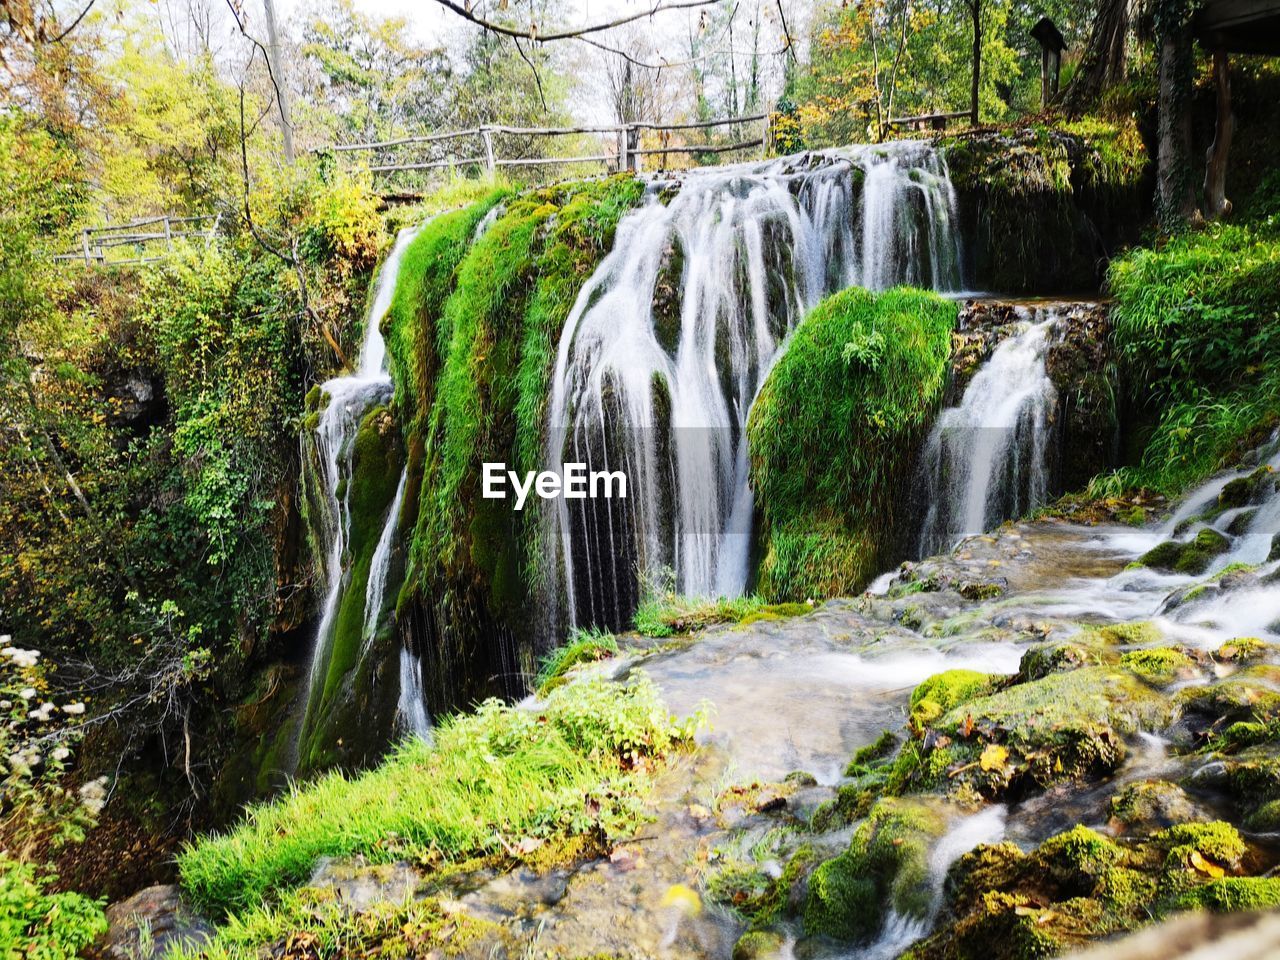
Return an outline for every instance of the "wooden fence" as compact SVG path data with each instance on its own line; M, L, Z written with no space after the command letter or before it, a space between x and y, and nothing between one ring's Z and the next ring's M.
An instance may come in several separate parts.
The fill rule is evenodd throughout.
M174 241L183 238L200 238L206 246L212 241L220 222L221 214L188 217L163 216L136 220L126 223L83 229L80 233L79 249L54 255L54 261L78 261L86 264L138 264L158 261L173 253ZM108 251L126 247L125 256L113 257Z
M505 167L537 167L583 163L602 163L608 169L642 171L644 157L662 155L664 167L668 155L714 155L767 147L769 114L756 114L728 119L673 124L635 123L616 125L587 125L572 127L529 128L497 125L375 142L334 145L314 149L317 154L347 155L363 152L375 153L374 162L367 168L375 174L480 167L491 175ZM616 137L616 149L578 156L500 156L495 141L495 137L553 138L591 134ZM763 122L759 136L725 144L662 143L657 146L642 146L642 133L656 133L664 140L674 133L749 124ZM378 152L447 147L450 151L447 156L431 159L378 161Z

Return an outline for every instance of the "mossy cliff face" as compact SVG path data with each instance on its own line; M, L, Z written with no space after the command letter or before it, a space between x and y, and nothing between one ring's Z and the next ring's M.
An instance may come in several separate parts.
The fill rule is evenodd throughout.
M555 187L511 197L494 196L472 207L431 221L409 248L387 328L393 378L409 385L395 400L406 428L409 468L403 516L411 530L407 572L396 608L403 640L423 657L428 699L435 710L463 706L487 694L521 695L532 672L534 628L530 599L546 579L541 566L541 518L535 502L517 514L511 501L480 497L482 463L499 461L520 472L541 468L545 404L560 331L583 281L610 248L618 219L640 200L644 186L632 177L619 178Z
M760 591L772 600L798 600L854 593L881 567L892 544L901 491L906 488L916 444L938 406L946 380L956 305L930 293L902 288L875 295L855 287L827 298L803 320L759 393L748 421L752 484L761 514Z
M1148 220L1152 190L1145 147L1131 121L1105 122L1094 120L1050 128L1034 125L1008 131L981 132L942 140L960 207L967 256L966 281L975 288L1006 293L1072 292L1099 288L1106 259L1121 246L1137 240L1137 232Z
M312 690L299 741L297 763L299 772L336 765L361 766L378 757L392 728L398 687L394 671L394 636L385 628L365 638L366 597L371 565L404 462L400 430L386 406L376 406L365 415L353 441L352 470L346 491L349 515L345 586L335 617L322 676Z

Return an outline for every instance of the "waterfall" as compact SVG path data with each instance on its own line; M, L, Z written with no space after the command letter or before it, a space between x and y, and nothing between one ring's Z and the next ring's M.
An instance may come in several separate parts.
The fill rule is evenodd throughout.
M1053 307L1018 310L1026 327L1000 343L966 388L958 405L942 410L928 438L923 455L923 485L928 504L918 541L920 557L947 549L964 536L984 532L999 523L1044 503L1048 494L1047 455L1057 394L1046 370L1045 358L1059 317Z
M753 504L748 482L745 426L750 405L795 323L825 295L858 283L878 290L900 282L950 291L961 286L956 203L943 157L925 143L899 142L694 172L678 184L654 183L644 204L620 222L612 250L584 285L561 333L548 413L548 466L561 472L566 462L584 462L593 470L624 470L628 479L628 500L562 499L547 513L546 562L556 584L547 602L556 623L623 626L635 607L643 582L659 577L684 594L733 596L745 590L749 569Z
M335 621L349 578L347 551L350 535L350 485L355 434L368 410L391 399L393 387L387 368L385 343L380 328L394 296L401 260L417 231L416 227L401 231L378 273L374 296L367 315L358 365L354 373L328 380L320 388L328 400L313 434L320 469L318 478L323 492L320 514L316 519L322 547L325 593L308 671L306 703L299 735L304 735L323 688L332 646ZM366 646L376 629L385 590L405 478L401 477L394 500L387 512L366 585L366 605L362 644Z

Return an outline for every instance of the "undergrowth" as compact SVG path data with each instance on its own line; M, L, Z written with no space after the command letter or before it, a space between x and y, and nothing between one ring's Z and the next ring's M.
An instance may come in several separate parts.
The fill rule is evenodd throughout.
M575 629L567 641L542 660L535 682L535 688L540 696L544 696L564 681L566 675L574 666L611 658L619 652L616 639L611 632L597 628Z
M855 593L881 565L882 551L889 545L899 492L914 444L942 398L957 304L927 292L900 287L877 295L855 287L824 300L800 325L758 395L748 422L752 484L761 508L764 554L760 568L760 592L770 600L807 600Z
M1139 464L1096 479L1090 492L1101 497L1143 487L1174 496L1265 439L1280 414L1280 378L1275 362L1280 356L1280 209L1249 222L1233 225L1213 224L1203 230L1176 236L1157 249L1137 249L1112 263L1108 279L1116 300L1113 311L1114 337L1134 402L1156 420Z
M554 690L539 711L524 710L490 699L472 714L455 716L436 727L434 745L414 738L399 745L380 767L355 777L334 771L274 802L250 808L243 821L224 835L206 837L188 846L178 858L182 886L198 908L219 919L256 906L305 881L321 858L362 856L375 864L408 860L434 866L480 856L499 856L582 835L606 839L630 833L642 818L641 799L649 770L693 735L697 720L676 720L666 712L652 683L642 676L625 686L592 677Z

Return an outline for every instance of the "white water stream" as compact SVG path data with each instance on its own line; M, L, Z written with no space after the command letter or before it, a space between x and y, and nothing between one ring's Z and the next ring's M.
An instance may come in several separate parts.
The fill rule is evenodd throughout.
M921 529L918 556L926 556L947 549L965 536L984 532L1005 519L1021 515L1046 501L1049 481L1046 465L1051 416L1058 397L1046 371L1045 357L1058 320L1054 307L1018 310L1028 323L1025 329L1000 343L966 388L959 405L942 410L930 434L923 456L923 481L930 500Z
M350 537L350 484L354 440L363 417L371 408L390 399L394 388L387 368L385 343L380 326L392 302L403 256L418 231L414 228L402 230L377 274L375 293L367 315L358 366L353 374L327 380L320 388L329 401L321 413L314 438L319 459L325 501L319 523L323 551L326 588L309 667L306 705L302 723L306 724L322 690L332 648L334 624L349 577L347 550ZM405 480L402 476L379 538L366 587L366 604L362 643L367 645L376 631L383 600Z

